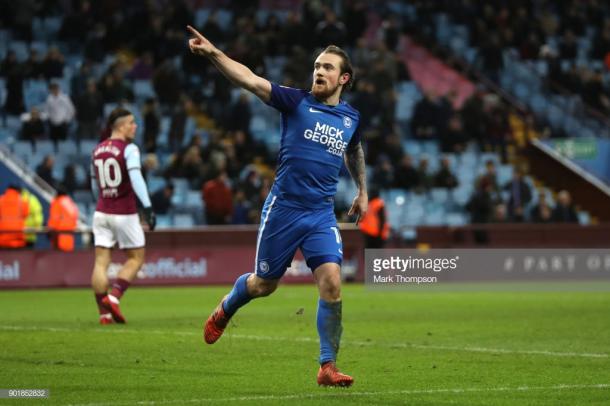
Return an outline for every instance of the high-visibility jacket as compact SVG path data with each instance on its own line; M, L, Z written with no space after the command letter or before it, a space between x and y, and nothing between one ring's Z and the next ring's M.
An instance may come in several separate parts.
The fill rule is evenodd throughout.
M360 220L359 227L362 232L373 237L380 237L384 240L388 239L390 231L390 225L386 214L385 216L385 222L382 229L380 231L380 212L383 210L385 215L385 204L382 198L375 198L370 200L368 204L368 209L365 215Z
M79 213L78 208L71 198L66 195L61 195L54 198L55 199L51 202L48 226L52 231L71 231L71 233L58 233L53 240L53 243L56 248L63 251L74 251L75 241L73 231L76 229L78 220Z
M21 194L24 199L28 202L29 209L29 213L25 221L25 228L38 228L43 226L44 222L44 218L42 206L39 200L36 195L24 189ZM37 238L36 233L25 233L26 242L31 243L35 243Z
M0 247L7 248L20 248L26 245L25 235L23 231L25 225L25 221L29 212L29 206L26 200L23 199L19 191L12 189L7 189L5 193L0 198ZM11 232L1 232L7 230Z

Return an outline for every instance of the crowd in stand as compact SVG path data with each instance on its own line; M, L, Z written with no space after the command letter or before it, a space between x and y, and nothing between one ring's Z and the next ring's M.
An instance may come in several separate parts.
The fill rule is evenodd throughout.
M454 22L468 27L470 44L478 49L478 66L491 78L497 81L499 72L504 66L503 51L511 49L523 60L543 60L547 65L547 87L554 92L568 92L579 95L587 105L605 114L610 113L610 83L604 83L603 73L610 68L610 6L608 2L595 0L587 1L572 0L554 1L543 0L503 1L498 0L482 2L468 0L431 2L416 0L412 2L417 8L420 23L431 24L436 13L445 13ZM588 37L591 45L583 59L579 57L580 39ZM563 63L569 65L567 71L561 67Z
M103 126L103 107L108 103L134 104L133 80L151 80L156 96L135 107L141 110L143 130L144 171L147 177L186 178L192 189L199 189L205 202L207 223L214 224L255 222L272 181L275 158L264 144L256 141L250 132L250 102L245 95L232 101L230 83L203 58L194 57L185 46L186 34L184 27L194 21L194 2L187 1L130 3L84 1L69 3L37 2L38 9L28 9L17 2L4 6L0 23L11 30L14 39L32 41L32 20L38 15L64 15L58 38L66 55L77 54L84 56L80 69L71 77L71 93L66 95L54 80L62 78L66 57L54 46L44 57L31 49L29 59L21 64L10 51L0 67L0 76L6 79L7 97L3 113L17 115L26 114L21 136L25 140L48 138L58 141L71 137L77 140L98 138ZM219 23L219 14L213 10L200 30L229 55L263 76L267 75L265 57L284 57L282 85L309 88L314 50L330 43L345 47L352 58L357 79L354 89L346 97L361 113L361 130L366 141L367 163L375 168L372 182L382 188L396 188L424 192L433 187L454 188L458 181L444 158L437 173L429 173L427 157L420 157L416 168L411 157L402 151L403 130L395 122L395 84L410 79L408 70L397 53L397 46L404 24L389 13L381 15L383 21L375 36L365 36L370 5L363 1L343 1L340 16L324 1L306 0L298 12L290 12L283 21L271 12L261 25L256 19L257 1L226 2L233 16L229 25ZM442 152L461 153L469 141L476 141L482 150L497 150L506 161L506 144L511 139L507 107L478 91L458 112L452 106L451 94L443 98L430 93L417 104L410 130L415 139L440 141ZM46 80L49 84L49 96L43 108L24 112L23 81L31 79ZM153 191L153 202L158 213L167 213L171 208L173 185ZM167 164L159 165L161 117L170 117L168 144L161 146L171 153ZM464 1L459 3L470 7L489 32L496 29L486 8L479 12L477 5ZM52 185L59 181L52 177L53 157L46 157L36 171ZM63 182L69 191L88 186L76 182L74 165L67 165ZM183 140L188 117L193 118L206 132L198 132L189 140ZM423 10L440 11L444 7L452 8L452 2L417 2ZM476 32L472 37L484 42L499 37ZM513 5L504 7L509 14L522 9ZM106 63L108 55L114 57L111 64Z

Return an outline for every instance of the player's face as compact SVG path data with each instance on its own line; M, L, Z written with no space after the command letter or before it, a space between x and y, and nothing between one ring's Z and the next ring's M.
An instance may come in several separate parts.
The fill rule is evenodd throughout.
M136 131L137 127L137 125L135 121L135 117L133 115L129 115L123 125L124 127L124 132L126 136L129 141L133 141L135 138Z
M341 69L340 69L342 60L340 56L328 53L322 53L317 58L314 64L313 79L311 91L315 97L322 100L326 99L336 93L341 91L340 88L347 80L349 78L347 74L341 75Z

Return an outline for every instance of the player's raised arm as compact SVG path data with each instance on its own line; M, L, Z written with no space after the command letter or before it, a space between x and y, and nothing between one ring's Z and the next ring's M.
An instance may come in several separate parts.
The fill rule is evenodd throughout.
M246 66L230 58L220 50L214 46L211 42L195 29L189 25L187 28L193 36L189 41L189 47L192 53L207 57L219 70L222 74L235 84L253 93L258 97L265 102L269 102L271 95L271 83L266 79L255 74Z

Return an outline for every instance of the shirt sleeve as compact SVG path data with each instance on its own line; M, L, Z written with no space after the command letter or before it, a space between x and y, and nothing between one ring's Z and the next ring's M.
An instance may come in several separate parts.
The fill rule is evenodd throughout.
M135 193L142 204L143 207L146 208L151 207L151 203L145 181L139 168L135 168L128 171L132 187Z
M278 85L275 83L271 83L272 88L271 93L271 98L267 104L283 112L288 112L294 110L308 93L303 90Z
M355 146L360 143L361 139L361 137L360 128L358 127L355 131L351 138L347 148L349 149L354 147Z
M127 146L124 150L124 156L126 163L127 170L136 169L141 169L140 154L138 147L132 143Z

